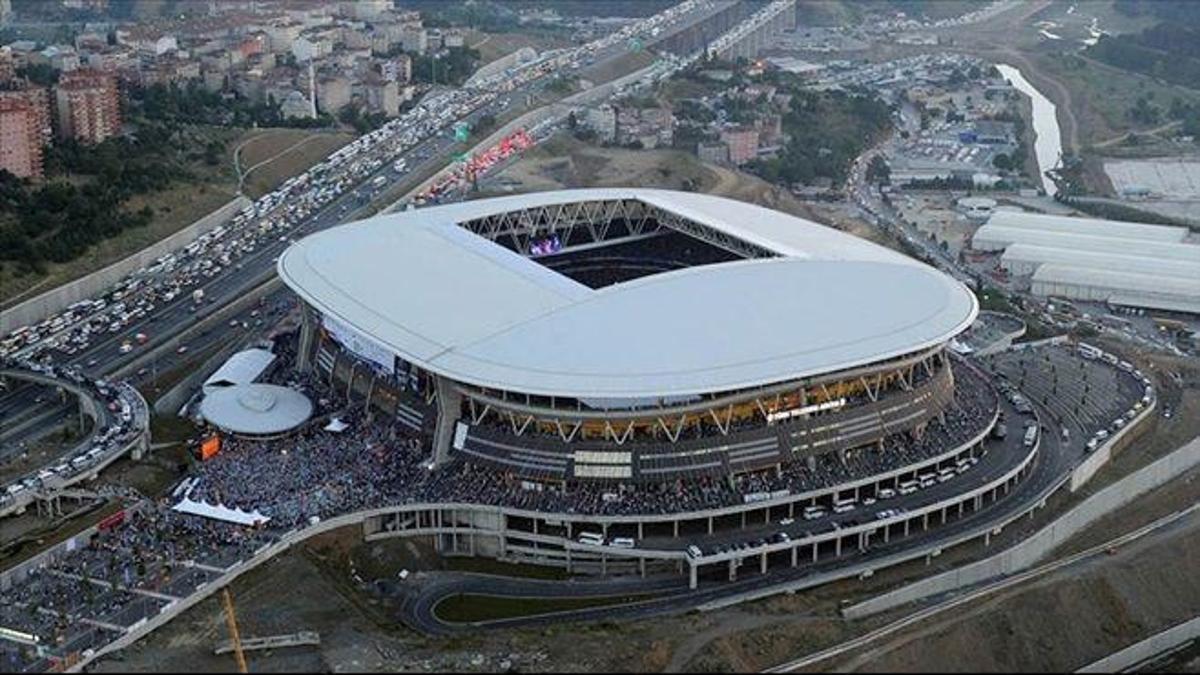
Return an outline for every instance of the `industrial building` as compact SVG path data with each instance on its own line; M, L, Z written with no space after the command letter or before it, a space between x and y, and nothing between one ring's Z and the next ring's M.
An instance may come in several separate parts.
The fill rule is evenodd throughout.
M973 237L972 248L992 252L1003 251L999 264L1013 276L1029 277L1031 293L1042 296L1056 296L1115 305L1189 313L1200 313L1200 241L1185 228L1096 219L1002 211L994 213Z

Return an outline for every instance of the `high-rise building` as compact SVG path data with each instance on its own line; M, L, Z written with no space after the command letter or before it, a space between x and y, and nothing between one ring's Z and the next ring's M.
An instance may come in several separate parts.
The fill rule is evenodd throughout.
M64 73L55 89L55 110L59 134L64 138L72 138L84 144L96 144L119 134L121 125L120 100L115 78L110 74L91 69L81 69L68 73Z
M42 146L36 120L36 114L28 101L17 98L0 98L0 169L5 170L19 177L40 177L42 173Z
M721 133L721 140L728 146L729 162L739 166L757 157L757 152L759 137L759 132L754 129L738 129L736 130L726 130Z
M50 96L48 88L33 86L25 81L19 81L18 87L13 89L0 91L0 100L14 100L26 102L33 117L33 122L39 147L53 142L53 129L50 102Z
M0 48L0 85L5 84L15 79L16 75L15 70L15 64L12 56L12 52L11 48L5 46Z

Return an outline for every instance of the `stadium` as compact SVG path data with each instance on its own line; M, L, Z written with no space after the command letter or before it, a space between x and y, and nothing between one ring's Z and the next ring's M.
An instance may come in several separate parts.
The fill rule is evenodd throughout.
M839 231L759 206L707 195L647 189L585 189L493 198L386 215L313 234L289 248L277 261L279 275L304 303L297 364L430 439L433 467L462 461L527 481L565 485L671 483L809 467L869 450L884 452L922 438L931 423L950 428L965 388L989 387L952 357L947 347L978 315L977 301L965 286L917 261Z

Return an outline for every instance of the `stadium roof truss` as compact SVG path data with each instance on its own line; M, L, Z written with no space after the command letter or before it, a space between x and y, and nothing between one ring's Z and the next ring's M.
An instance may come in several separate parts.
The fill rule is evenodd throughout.
M925 350L890 362L747 391L732 392L679 405L647 407L629 410L602 410L556 406L553 398L550 405L539 405L529 395L500 391L481 391L459 387L468 407L470 424L477 425L491 415L495 415L508 424L515 436L523 436L535 422L553 424L563 442L572 442L586 423L604 424L604 439L620 446L628 441L637 427L648 425L655 427L673 444L687 427L700 421L711 421L722 435L729 435L735 417L743 417L747 408L768 421L775 412L800 409L817 401L831 401L850 393L861 392L871 402L878 402L884 388L893 384L902 392L916 391L917 369L932 378L939 372L947 374L944 352L939 347Z
M778 257L776 252L638 199L625 198L575 202L534 206L496 213L461 222L460 226L477 235L496 243L506 243L523 255L529 255L532 241L540 236L560 235L564 241L576 241L581 232L587 234L586 244L613 243L655 234L668 229L682 233L746 259ZM619 236L611 236L616 222L624 223Z

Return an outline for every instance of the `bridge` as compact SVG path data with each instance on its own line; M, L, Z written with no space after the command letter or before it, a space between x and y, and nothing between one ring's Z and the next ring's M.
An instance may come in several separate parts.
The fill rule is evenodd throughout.
M122 439L114 440L97 455L90 457L86 454L95 443L95 431L51 463L59 465L59 470L52 470L46 467L12 481L0 495L0 517L23 513L31 503L37 502L41 511L43 503L46 512L51 514L62 511L59 503L62 498L81 499L81 492L67 490L82 482L95 479L103 469L128 453L135 459L140 459L149 448L150 437L149 426L150 418L148 406L136 389L125 383L109 385L116 391L116 400L130 412L130 431ZM31 370L4 367L0 372L0 378L24 381L58 388L77 397L80 405L80 414L92 418L94 431L106 425L109 416L105 405L82 383ZM23 488L17 491L10 489L30 479L37 481L36 488ZM69 461L73 456L77 461Z

